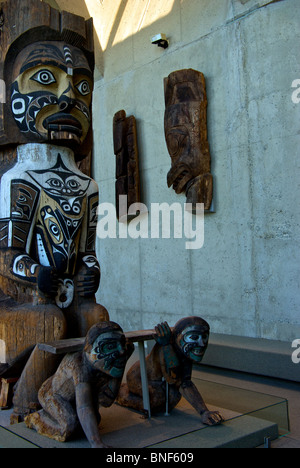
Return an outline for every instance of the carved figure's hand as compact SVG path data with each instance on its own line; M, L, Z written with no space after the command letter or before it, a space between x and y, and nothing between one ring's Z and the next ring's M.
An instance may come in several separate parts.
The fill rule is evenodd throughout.
M54 298L57 294L59 285L59 279L58 274L56 269L52 267L49 267L41 266L38 273L38 287L40 291L47 295L54 296Z
M100 282L100 270L95 267L88 268L82 267L79 272L77 278L77 290L78 294L82 297L88 297L92 296L97 292Z
M154 339L159 345L164 346L171 344L172 340L172 332L167 322L163 322L165 323L159 324L155 327L156 335L154 335Z
M217 411L210 411L208 410L201 414L201 419L202 423L211 426L221 424L224 420L221 414Z

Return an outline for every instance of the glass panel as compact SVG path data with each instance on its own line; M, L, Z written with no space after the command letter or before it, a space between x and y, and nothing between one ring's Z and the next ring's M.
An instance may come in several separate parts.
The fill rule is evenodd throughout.
M289 431L288 401L285 399L273 396L197 378L193 378L193 381L209 407L216 407L227 411L226 420L229 426L228 430L234 430L241 434L245 426L260 426L264 427L264 423L273 423L278 426L279 436L286 435ZM214 445L217 434L216 428L206 427L194 430L192 425L188 424L182 431L181 435L175 437L169 436L166 430L162 435L165 441L150 446L159 448L168 447L189 447L196 446L203 439L206 445L210 442ZM13 448L38 447L35 443L30 441L30 436L21 437L8 429L0 426L0 447ZM172 417L167 417L168 421L172 421ZM117 408L112 407L112 411L117 411ZM277 427L275 438L278 436ZM191 413L187 411L187 415ZM259 422L255 422L258 418Z
M274 396L239 388L213 382L196 378L192 378L195 384L202 396L206 404L226 409L245 415L250 415L257 418L276 423L278 426L280 435L287 434L290 429L289 425L288 406L287 400Z

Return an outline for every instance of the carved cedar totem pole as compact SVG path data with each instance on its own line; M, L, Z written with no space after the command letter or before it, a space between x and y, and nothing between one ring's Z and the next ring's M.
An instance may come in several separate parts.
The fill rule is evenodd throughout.
M6 103L0 104L1 188L0 197L0 286L1 290L0 315L0 338L5 343L6 363L1 365L1 376L23 371L15 389L13 423L38 407L37 392L41 385L55 370L56 360L36 347L37 343L57 340L62 338L85 336L90 327L96 323L109 319L107 309L96 303L95 296L100 280L100 267L95 254L96 212L98 201L98 187L92 179L78 169L78 163L90 154L92 143L92 100L94 63L92 22L66 12L60 12L39 0L13 0L0 3L1 29L1 49L0 76L6 83Z
M202 360L208 345L210 328L207 322L201 318L192 316L179 320L172 331L166 321L154 328L156 332L154 336L156 343L150 354L146 357L151 412L155 413L165 411L167 399L166 392L168 392L168 411L172 411L183 397L189 402L200 415L202 422L207 425L216 425L222 422L223 418L219 412L209 410L197 388L191 380L193 364L199 364ZM127 383L122 384L117 401L120 405L142 411L143 405L140 363L136 362L127 373L126 379ZM166 390L166 381L168 385Z
M121 110L114 115L113 126L114 151L116 158L116 184L115 189L117 218L121 222L123 217L129 214L135 217L136 213L131 213L130 207L136 203L140 203L140 187L139 164L139 159L137 139L137 131L136 120L134 116L127 117L125 111ZM127 196L127 203L123 206L120 202L120 196Z
M80 423L92 448L105 448L106 446L101 439L99 428L101 417L100 411L101 407L110 407L117 397L127 361L134 350L134 345L127 342L121 328L115 322L101 322L90 329L87 335L83 351L66 355L63 359L55 374L42 385L38 395L42 410L26 416L25 421L27 427L34 429L40 434L61 442L67 441L74 433Z
M211 206L213 193L213 178L211 174L211 161L207 136L207 101L205 79L202 73L191 69L174 71L164 80L165 94L165 116L164 120L166 144L172 161L172 166L167 176L168 186L173 188L177 194L186 193L187 201L195 207L197 203L204 203L204 210L209 210Z

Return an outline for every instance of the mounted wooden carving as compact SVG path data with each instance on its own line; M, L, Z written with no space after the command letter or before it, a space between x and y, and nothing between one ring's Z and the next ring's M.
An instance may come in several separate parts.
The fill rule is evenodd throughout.
M168 149L172 162L172 166L167 177L168 186L173 188L177 194L186 193L188 203L192 203L194 207L198 203L204 203L204 210L209 210L211 206L213 193L213 178L211 174L211 160L207 135L207 118L206 114L207 100L204 74L200 72L190 69L172 72L164 81L165 89L165 136Z
M6 345L6 363L0 367L0 375L14 372L21 362L25 364L14 395L15 414L23 414L35 409L37 404L37 391L41 384L53 371L55 360L34 348L36 343L56 340L66 336L84 336L91 325L109 317L106 309L96 303L95 296L100 280L100 267L95 253L96 215L98 200L98 187L92 179L78 169L78 162L88 156L92 147L92 100L94 63L92 22L66 12L59 12L40 0L12 0L0 3L1 30L0 77L6 83L6 102L0 106L0 154L1 158L0 223L1 234L0 243L0 338Z
M114 115L113 124L114 152L116 156L116 205L117 217L120 221L127 216L130 207L135 203L140 203L140 188L139 165L139 160L137 140L137 135L136 120L134 116L126 117L125 111L121 110ZM127 196L127 205L120 203L120 196Z

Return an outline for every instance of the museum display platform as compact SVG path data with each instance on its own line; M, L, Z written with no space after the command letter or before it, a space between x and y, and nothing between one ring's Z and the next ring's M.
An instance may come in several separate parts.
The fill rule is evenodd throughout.
M113 448L128 449L132 448L167 449L220 448L254 448L289 433L288 401L284 399L273 396L217 383L193 377L194 382L200 391L209 408L221 412L225 420L222 425L213 427L204 426L195 411L184 399L171 414L160 414L147 418L139 413L119 406L115 404L110 408L101 410L102 419L100 427L103 441ZM0 427L0 448L90 448L84 435L79 433L75 439L65 443L60 443L39 435L34 431L27 428L23 422L9 427Z

